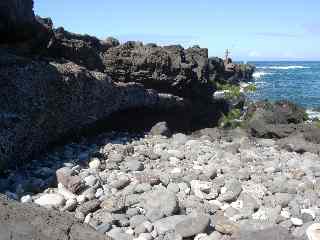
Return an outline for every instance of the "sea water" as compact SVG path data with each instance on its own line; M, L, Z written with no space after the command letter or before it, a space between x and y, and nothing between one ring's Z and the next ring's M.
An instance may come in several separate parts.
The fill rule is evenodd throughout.
M284 99L289 100L307 109L310 117L319 117L320 107L320 62L249 62L257 67L253 77L253 83L256 85L257 89L254 93L249 94L249 98L252 100L262 100L267 99L271 101L283 100Z

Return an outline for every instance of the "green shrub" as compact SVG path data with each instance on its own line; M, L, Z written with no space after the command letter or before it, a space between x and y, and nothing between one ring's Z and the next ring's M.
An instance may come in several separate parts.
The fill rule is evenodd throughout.
M225 84L217 83L217 89L221 91L225 91L225 95L227 99L229 99L236 98L241 96L241 90L240 86L236 85L229 84ZM255 85L253 84L251 84L244 88L245 93L246 92L255 92L257 89Z
M222 117L220 125L225 128L235 128L241 126L241 122L236 120L239 120L241 116L241 112L240 109L233 109L226 115L225 115Z
M257 88L255 84L249 84L248 86L244 88L244 91L247 92L254 92L258 89Z
M218 90L225 91L226 91L225 96L226 94L226 98L231 99L229 98L239 97L241 96L240 87L240 86L229 84L223 84L217 83L217 86Z
M231 119L239 119L241 117L241 113L240 109L235 109L231 110L228 114L228 118Z

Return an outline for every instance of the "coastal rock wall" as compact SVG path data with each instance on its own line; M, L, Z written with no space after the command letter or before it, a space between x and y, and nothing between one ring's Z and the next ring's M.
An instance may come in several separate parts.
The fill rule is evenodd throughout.
M157 93L142 86L134 83L122 84L113 83L107 75L102 73L89 71L71 62L62 63L52 62L48 63L36 61L1 52L0 61L0 107L1 111L0 116L0 154L1 164L12 163L22 159L26 159L31 153L38 152L51 142L71 131L76 132L100 119L107 117L110 113L132 107L155 106L160 101Z
M108 49L103 55L103 61L106 68L105 70L115 81L128 82L132 81L139 82L150 88L156 89L161 92L169 92L179 96L190 98L210 98L214 90L214 86L209 80L208 54L207 49L202 49L197 47L185 49L180 46L173 46L161 47L154 45L144 45L138 42L127 42L127 43Z
M185 49L180 46L173 46L161 47L154 44L148 44L144 45L140 42L134 42L132 41L120 44L118 40L111 38L102 41L94 37L86 35L80 35L68 32L61 28L59 28L54 31L54 37L53 42L48 51L50 56L67 59L85 67L91 70L97 70L107 73L115 82L136 82L144 84L145 87L154 89L160 92L172 93L179 96L186 97L207 98L211 96L214 91L214 86L210 80L209 74L208 53L207 49L196 47Z
M105 67L103 64L100 54L104 52L108 48L108 44L103 44L103 42L96 38L91 36L75 34L67 31L61 27L53 30L55 35L52 39L52 43L49 48L47 54L51 57L58 59L66 59L84 67L90 70L94 70L98 71L103 72Z
M52 24L51 19L42 19L34 15L33 8L33 0L2 0L0 3L0 46L9 47L13 47L17 48L21 51L26 52L39 51L47 46L53 34L51 30Z
M85 67L90 70L95 70L105 72L116 82L136 82L141 83L147 88L151 88L161 92L171 93L183 97L195 99L211 99L212 95L215 90L215 82L220 81L229 82L233 84L238 84L240 80L250 80L254 70L253 66L233 64L233 68L228 69L223 60L219 58L208 58L208 49L196 46L186 49L179 45L167 46L162 47L155 44L144 44L141 42L130 41L122 44L117 40L113 38L109 38L105 40L100 40L94 37L87 35L81 35L68 32L62 28L54 29L54 37L51 45L48 51L49 55L59 59L63 58L74 62Z
M0 31L4 33L5 32L11 35L15 34L17 36L19 33L23 36L27 32L15 32L16 28L22 28L26 26L30 26L34 24L35 18L33 11L33 1L29 0L3 0L0 4L0 20L1 24L0 27ZM6 41L7 35L1 35L1 41Z

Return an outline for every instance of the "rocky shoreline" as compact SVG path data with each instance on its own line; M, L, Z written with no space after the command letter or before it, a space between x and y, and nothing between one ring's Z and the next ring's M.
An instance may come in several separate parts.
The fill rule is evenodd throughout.
M87 224L100 233L105 234L113 239L194 239L210 240L215 239L274 239L279 236L283 239L306 239L306 229L314 223L318 222L320 216L318 190L320 163L319 154L307 152L300 153L288 150L275 139L261 139L252 137L243 129L226 130L216 129L204 129L188 136L181 133L171 135L164 123L156 125L148 134L138 134L115 132L105 133L91 139L85 139L80 143L73 143L54 149L48 154L26 166L25 172L21 169L8 175L7 179L1 179L2 186L11 186L5 192L9 196L27 204L33 203L52 210L56 209L60 211L69 213L81 222Z
M39 239L58 240L62 239L163 240L195 239L200 240L308 239L315 240L320 216L319 201L320 159L320 126L318 121L307 121L306 111L287 101L272 103L266 101L250 104L245 102L244 92L248 85L241 83L251 79L254 66L233 64L231 59L209 58L207 49L196 46L186 49L180 46L160 46L131 41L123 44L113 38L101 40L91 36L74 34L61 28L53 29L52 20L34 16L32 0L5 0L0 3L0 32L4 37L0 41L0 191L5 196L0 196L0 239L30 240Z

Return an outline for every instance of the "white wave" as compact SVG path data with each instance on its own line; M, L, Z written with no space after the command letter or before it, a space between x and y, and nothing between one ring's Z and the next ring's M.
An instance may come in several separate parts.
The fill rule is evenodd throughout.
M302 66L294 65L292 66L270 66L256 67L259 69L265 69L280 70L285 70L300 69L309 69L312 67Z
M320 112L318 111L313 110L311 109L307 109L306 112L308 115L310 119L315 119L316 118L320 119Z
M258 79L266 75L269 75L273 73L261 72L254 72L252 76L254 77L252 78Z
M253 83L257 85L259 85L257 84L262 85L267 83L264 81L257 81Z

